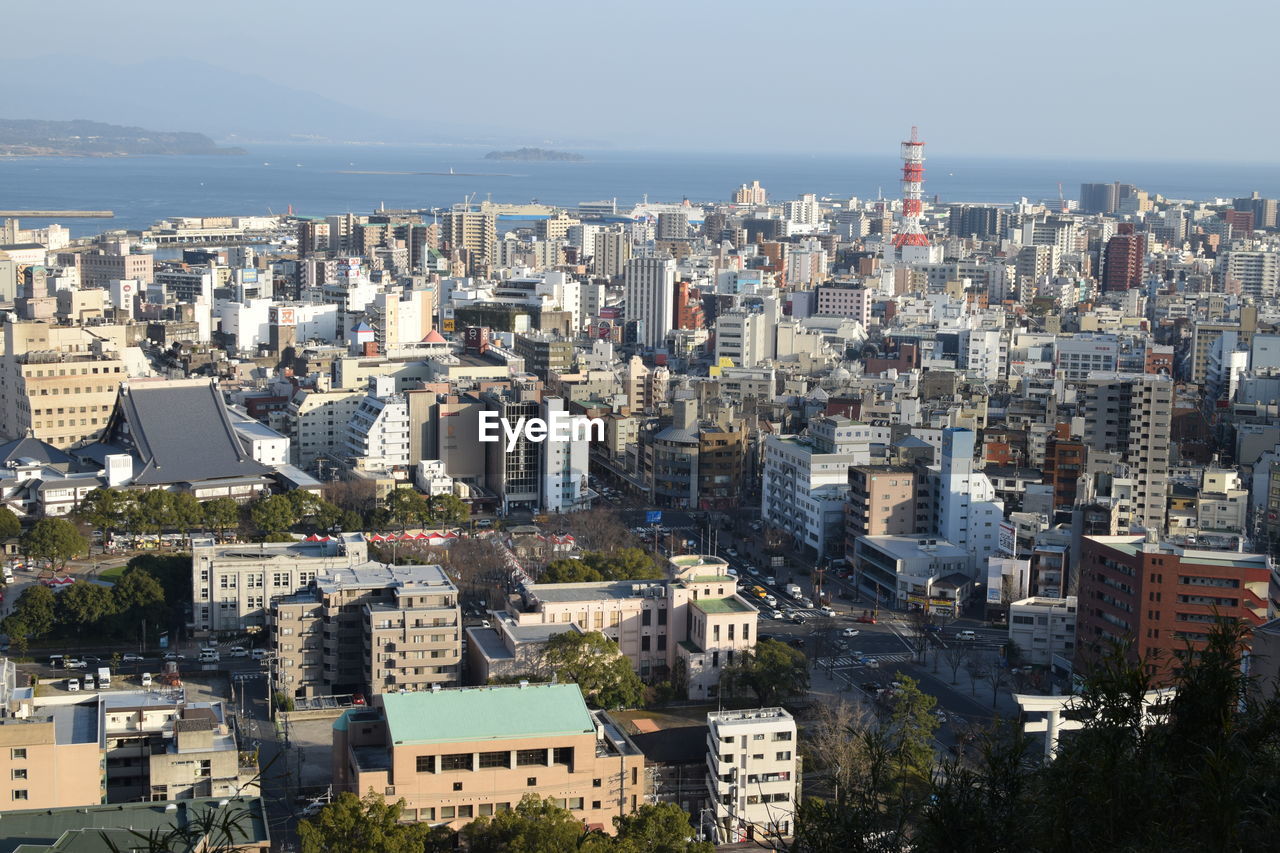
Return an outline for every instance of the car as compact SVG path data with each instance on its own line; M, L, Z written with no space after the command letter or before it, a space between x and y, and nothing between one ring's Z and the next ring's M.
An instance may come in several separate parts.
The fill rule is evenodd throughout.
M78 692L80 689L80 683L78 679L74 678L69 678L66 683L66 689L70 692Z
M868 681L861 683L860 687L865 691L873 694L884 688L884 684L877 681Z
M776 585L777 581L776 576L772 575L767 575L764 580L766 584L772 585Z
M811 608L815 605L812 599L806 596L801 596L799 602L803 607L807 608Z
M760 570L753 565L747 565L747 572L753 576L760 576Z
M940 709L936 709L931 713L937 718L939 722L943 724L947 723L948 719L946 712Z
M836 649L845 652L849 651L850 647L848 643L842 640L839 640L834 643Z
M252 659L257 660L264 660L269 654L267 650L255 648L251 652Z
M127 663L140 663L144 661L144 657L142 655L134 653L127 653L122 656L122 662Z
M87 669L87 664L85 661L73 658L71 658L66 660L65 667L69 669Z
M770 612L771 618L777 620L781 620L785 617L781 610L775 609Z
M239 646L234 646L228 652L228 658L245 658L249 657L249 652L246 648Z
M493 519L480 519L476 521L476 526L482 528L488 528L493 526Z
M869 668L874 669L878 669L880 665L879 661L874 658L864 657L862 661L863 665Z
M776 607L778 603L776 597L771 594L765 594L762 599L771 607Z
M977 633L971 630L964 630L956 632L955 639L959 641L977 641Z
M316 799L304 807L300 810L300 815L304 817L312 817L318 814L327 804L321 799Z
M352 695L352 704L356 706L363 706L367 705L366 697L361 693L357 693Z
M99 666L102 662L100 657L93 655L88 655L81 658L88 666L95 667Z
M806 644L805 638L801 637L791 637L788 642L794 647L797 648L804 648Z
M847 637L855 637L859 635L860 631L855 628L849 627L842 630L842 636Z
M864 614L856 617L855 622L866 624L877 624L877 619L873 616L868 614Z
M95 690L95 680L93 674L87 673L83 676L82 683L84 690Z
M824 606L818 609L822 615L828 617L836 617L836 611L829 606Z
M793 612L790 617L790 621L796 624L802 624L806 621L804 615L798 612Z
M942 628L940 625L932 624L926 624L923 631L934 634L939 634L942 632Z
M726 553L731 557L738 557L738 552L734 547L730 547L726 549Z
M731 577L738 577L738 571L732 567L726 568L726 574Z
M141 687L151 687L153 684L153 678L150 672L143 672L140 677Z
M65 656L60 654L54 654L49 656L48 665L52 668L59 668L65 666Z
M163 659L166 661L185 661L186 659L185 655L172 651L165 654Z

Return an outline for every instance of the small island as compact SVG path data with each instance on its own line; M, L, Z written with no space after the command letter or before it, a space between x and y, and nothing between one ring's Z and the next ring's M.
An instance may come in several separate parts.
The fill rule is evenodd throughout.
M583 156L575 153L528 147L507 151L492 151L486 154L484 159L491 160L537 162L581 162L585 160Z
M206 135L190 132L164 132L83 120L53 121L14 119L0 119L0 156L50 157L55 156L118 157L149 155L237 155L245 153L244 149L218 146Z

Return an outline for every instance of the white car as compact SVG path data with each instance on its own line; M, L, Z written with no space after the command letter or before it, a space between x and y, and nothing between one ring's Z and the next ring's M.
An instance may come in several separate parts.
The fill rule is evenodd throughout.
M245 647L235 646L228 651L228 658L245 658L249 657L249 652Z
M72 678L67 680L66 685L66 689L70 692L78 692L80 689L80 683L78 679Z
M955 639L959 641L977 641L977 633L971 630L964 630L956 632Z
M819 608L819 612L824 616L829 617L836 617L836 611L829 606L824 606Z
M318 814L327 805L321 798L313 801L300 810L300 815L304 817L312 817Z
M778 620L784 620L784 615L782 611L777 609L773 609L770 613L771 618Z
M252 660L262 660L268 657L269 653L268 650L256 648L251 651Z
M738 571L730 566L726 571L726 574L731 577L738 577Z
M126 663L139 663L144 661L143 656L135 653L127 653L122 656L122 661Z
M763 599L770 607L776 607L778 603L776 597L771 594L766 594Z
M64 664L67 669L86 669L88 665L85 661L77 659L67 659Z
M151 687L153 684L153 678L150 672L145 672L140 675L141 687Z
M731 557L738 557L738 552L734 547L730 547L726 549L726 553Z
M855 637L859 635L860 631L855 628L850 627L845 629L841 632L843 637Z

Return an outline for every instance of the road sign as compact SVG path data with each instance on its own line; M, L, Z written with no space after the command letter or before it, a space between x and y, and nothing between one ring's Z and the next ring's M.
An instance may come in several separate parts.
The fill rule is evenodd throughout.
M662 515L661 511L646 511L646 524L661 524Z

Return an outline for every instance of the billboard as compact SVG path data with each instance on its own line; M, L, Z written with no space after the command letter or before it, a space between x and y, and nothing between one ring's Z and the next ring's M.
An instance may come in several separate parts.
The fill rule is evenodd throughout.
M1000 553L1009 556L1016 556L1017 552L1017 543L1016 528L1014 524L1003 520L999 525L997 544L997 548Z

